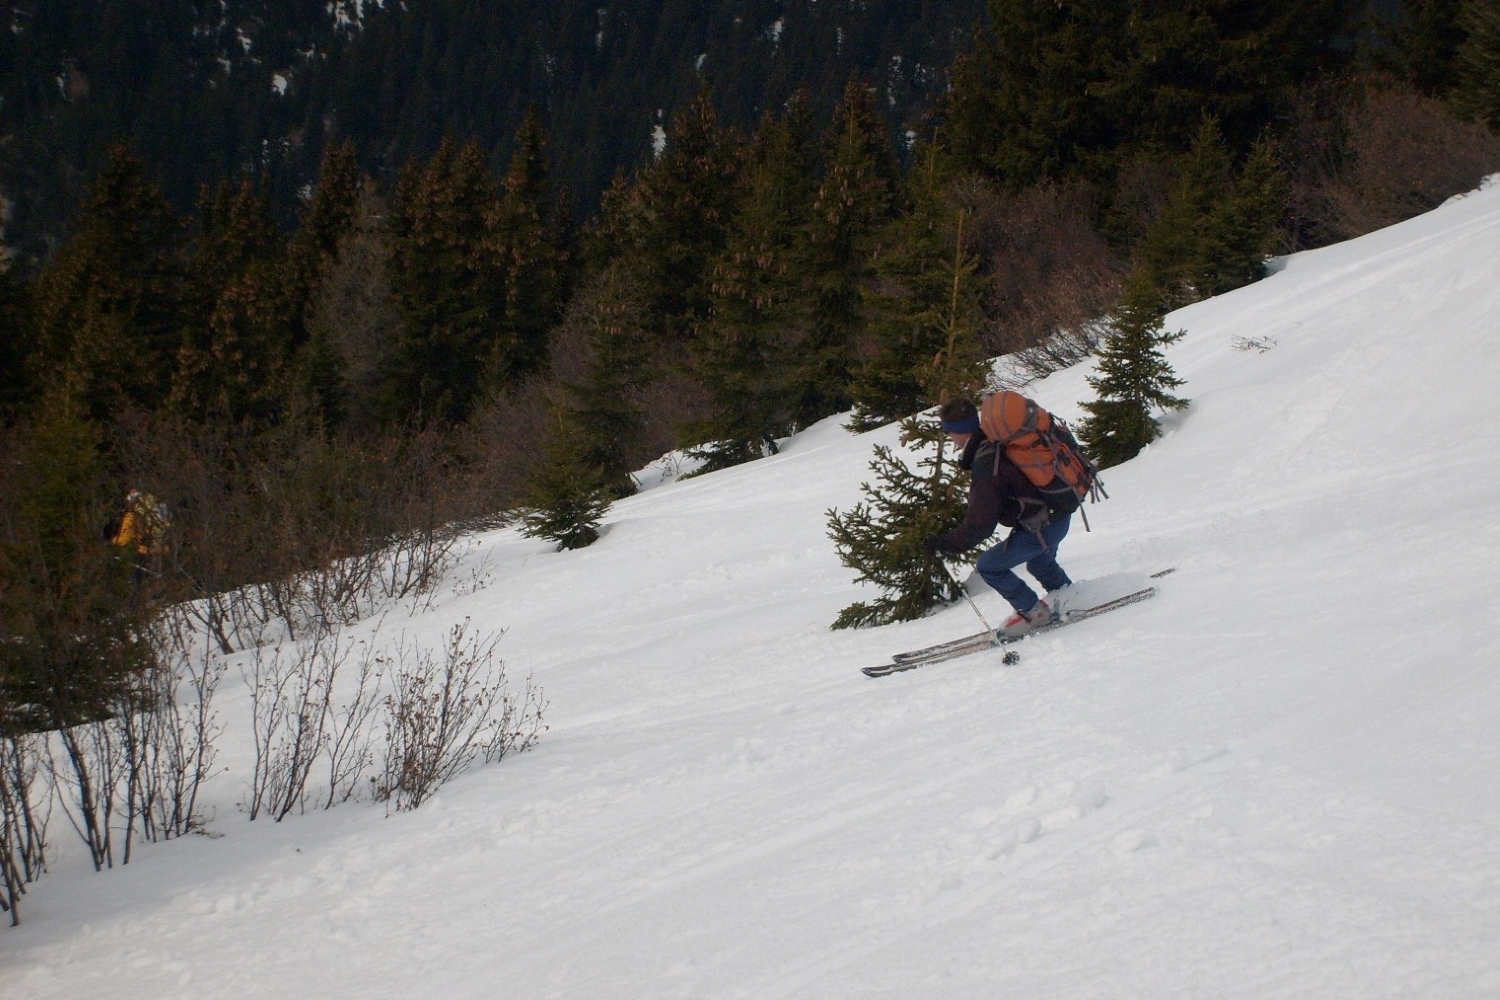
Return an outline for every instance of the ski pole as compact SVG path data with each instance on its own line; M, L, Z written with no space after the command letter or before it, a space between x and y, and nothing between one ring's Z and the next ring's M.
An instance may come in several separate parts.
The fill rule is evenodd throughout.
M939 556L936 560L950 580L956 586L978 618L986 631L990 636L991 645L998 644L998 639L993 628L989 624L976 604L963 585L954 575L943 559Z

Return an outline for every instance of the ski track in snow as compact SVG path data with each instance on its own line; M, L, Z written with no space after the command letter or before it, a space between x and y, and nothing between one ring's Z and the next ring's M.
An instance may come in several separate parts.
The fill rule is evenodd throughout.
M513 681L532 671L552 704L538 749L460 778L412 815L358 805L251 825L236 808L249 760L242 729L224 735L226 773L209 786L215 835L141 848L131 865L96 876L57 820L51 873L23 900L25 924L0 933L0 997L227 997L266 996L907 998L1500 997L1500 639L1487 627L1499 617L1500 371L1500 184L1424 216L1349 243L1285 259L1267 280L1169 316L1188 335L1168 352L1192 407L1164 418L1165 437L1106 478L1111 495L1067 540L1063 562L1084 587L1176 566L1154 600L1021 643L1018 667L993 650L874 680L856 668L977 627L963 602L918 622L848 633L826 629L840 608L863 595L826 540L826 509L856 503L874 443L896 444L894 427L855 437L830 420L790 440L782 455L708 477L655 486L614 506L598 545L563 555L504 530L477 537L449 592L422 613L388 615L375 638L435 644L462 618L496 631ZM1030 392L1070 420L1088 393L1085 366L1037 383ZM244 697L233 668L220 696L226 718ZM992 622L1004 609L983 586L971 589ZM1267 351L1233 349L1237 338L1273 344Z

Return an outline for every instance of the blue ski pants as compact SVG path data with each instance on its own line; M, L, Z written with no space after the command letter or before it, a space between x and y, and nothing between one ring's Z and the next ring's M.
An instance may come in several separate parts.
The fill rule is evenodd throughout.
M1028 572L1049 592L1067 586L1072 582L1056 560L1058 546L1068 533L1071 519L1071 515L1049 522L1040 536L1024 528L1014 528L1003 541L980 556L976 566L981 577L1019 612L1029 612L1040 599L1034 590L1013 571L1014 567L1024 564Z

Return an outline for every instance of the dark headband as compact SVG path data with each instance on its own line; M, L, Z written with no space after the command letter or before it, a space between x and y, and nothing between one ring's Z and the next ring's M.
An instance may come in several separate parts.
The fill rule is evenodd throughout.
M980 418L975 414L965 419L953 421L945 420L940 420L943 431L949 434L971 434L980 430Z

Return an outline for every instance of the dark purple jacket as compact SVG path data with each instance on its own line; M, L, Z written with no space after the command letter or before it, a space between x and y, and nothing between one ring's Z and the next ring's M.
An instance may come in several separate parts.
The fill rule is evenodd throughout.
M962 552L979 545L992 535L998 524L1013 528L1024 517L1046 507L1040 492L1017 466L1009 460L997 446L977 432L970 438L959 461L960 467L969 471L971 476L966 517L963 524L940 537L939 549L951 552Z

